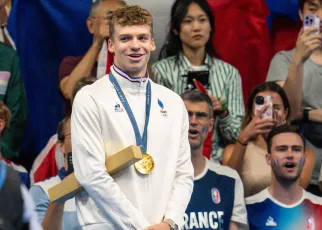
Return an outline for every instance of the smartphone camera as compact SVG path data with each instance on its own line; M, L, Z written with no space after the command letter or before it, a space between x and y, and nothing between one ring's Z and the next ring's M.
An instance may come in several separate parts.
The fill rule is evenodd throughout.
M308 15L304 15L303 25L304 29L305 30L309 28L310 27L316 27L318 31L313 33L319 34L320 32L320 27L321 21L319 16L312 14L306 14Z
M255 104L260 105L264 105L265 100L263 96L256 96L255 100Z
M72 153L71 152L67 154L67 158L68 168L68 174L70 174L74 172L73 163L72 157Z

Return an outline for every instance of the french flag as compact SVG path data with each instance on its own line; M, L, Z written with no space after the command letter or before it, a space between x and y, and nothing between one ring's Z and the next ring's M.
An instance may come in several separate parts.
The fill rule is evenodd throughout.
M31 169L30 174L30 184L31 186L36 183L44 180L48 179L57 175L59 170L64 166L64 158L62 153L56 148L57 142L57 134L54 134L49 140L47 144L37 157L34 162Z
M29 175L27 171L24 167L9 160L5 159L4 158L5 163L10 167L11 167L16 171L18 172L21 180L21 184L22 183L28 188L29 188L30 182Z

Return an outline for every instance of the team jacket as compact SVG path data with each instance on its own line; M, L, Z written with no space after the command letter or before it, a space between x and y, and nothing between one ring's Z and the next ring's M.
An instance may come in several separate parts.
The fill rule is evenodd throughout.
M147 78L131 78L115 66L110 69L121 86L135 117L142 136L145 120L146 84L150 81L152 90L150 119L148 129L147 152L154 158L155 166L153 172L149 175L140 175L132 165L112 177L106 172L105 163L105 158L131 145L136 145L135 135L128 116L119 99L114 88L107 75L89 86L85 87L79 91L74 101L72 112L72 125L73 161L76 178L86 190L75 197L79 221L84 229L143 229L152 224L160 223L164 218L171 219L181 227L183 223L183 216L190 199L193 187L193 168L190 157L190 148L188 140L188 129L189 125L187 113L182 99L176 94L168 89L152 82Z
M322 213L322 198L307 192L303 189L303 194L301 199L293 205L287 205L283 204L270 195L270 194L267 188L261 192L245 200L248 214L248 218L250 230L318 230L322 229L322 223L321 219Z

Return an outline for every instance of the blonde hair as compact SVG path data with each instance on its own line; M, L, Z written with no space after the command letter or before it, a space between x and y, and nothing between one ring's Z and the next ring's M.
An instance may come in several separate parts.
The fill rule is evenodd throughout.
M8 107L1 101L0 102L0 119L4 120L5 125L3 131L2 129L1 136L8 128L9 130L11 118L11 113Z
M113 37L115 26L117 24L123 27L127 26L140 25L147 25L151 27L151 35L153 32L153 19L151 14L145 9L137 5L132 5L134 6L126 6L116 10L112 15L109 21L109 26L110 38L114 38Z

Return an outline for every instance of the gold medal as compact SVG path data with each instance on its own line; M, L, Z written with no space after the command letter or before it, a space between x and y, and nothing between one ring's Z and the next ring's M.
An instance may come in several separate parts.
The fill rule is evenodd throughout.
M142 153L143 159L139 161L134 164L135 169L140 173L145 175L148 174L149 174L153 171L154 167L154 161L151 155L150 155L146 153Z

